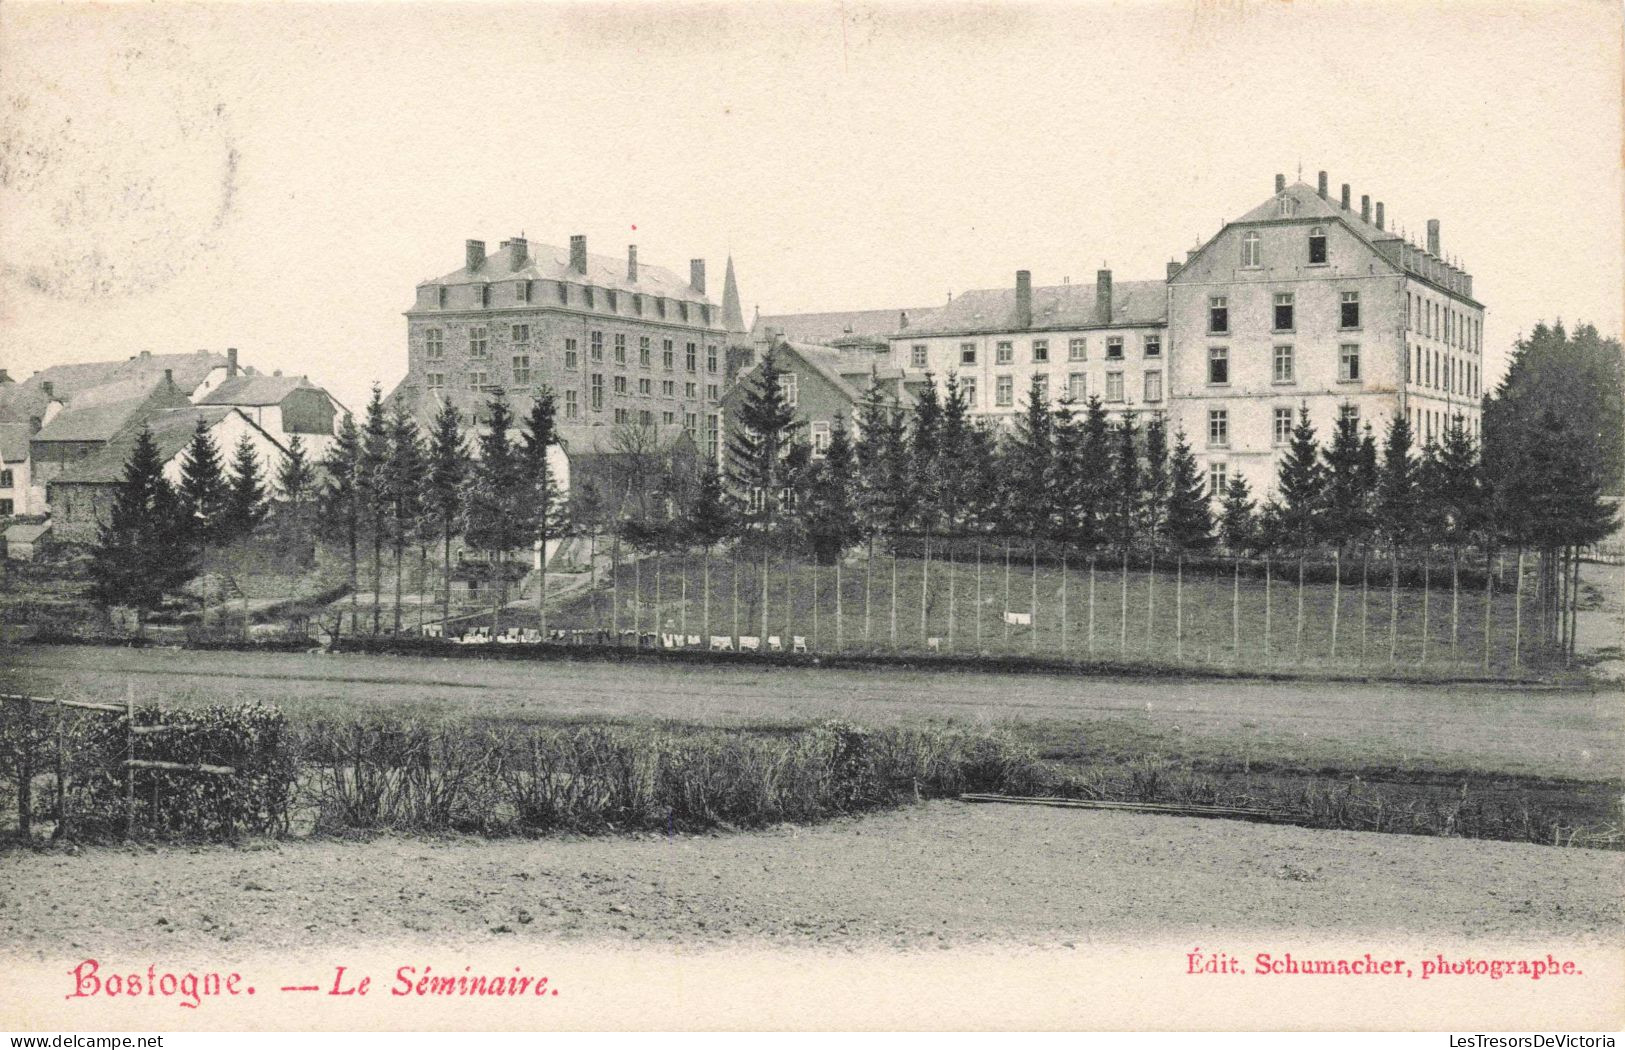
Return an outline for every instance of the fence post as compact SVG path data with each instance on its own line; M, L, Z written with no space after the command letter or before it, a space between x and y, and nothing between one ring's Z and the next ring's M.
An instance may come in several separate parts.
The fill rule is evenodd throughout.
M947 648L949 652L953 652L954 646L955 618L956 614L956 571L953 548L949 547L947 571L949 582L949 599L947 633Z
M1183 554L1181 550L1177 557L1176 566L1176 662L1183 664L1182 578Z
M872 645L871 624L871 604L874 542L872 534L869 539L866 567L864 594L864 611L863 620L864 646L867 651Z
M1029 615L1031 620L1031 650L1035 656L1039 648L1038 641L1039 631L1038 588L1038 563L1035 537L1031 543L1031 555L1032 565L1030 611Z
M811 585L812 619L811 649L817 650L820 627L820 617L818 587L819 577L818 553L814 548L810 567Z
M712 627L710 606L711 594L710 578L711 562L711 546L706 546L703 553L702 582L702 611L703 627L705 635L705 644L709 649Z
M1426 665L1428 655L1430 598L1430 557L1424 552L1423 561L1424 591L1423 595L1422 616L1421 650L1419 664Z
M1334 598L1332 612L1330 648L1330 660L1335 665L1337 658L1337 649L1340 608L1340 587L1341 581L1340 558L1340 550L1335 550L1334 555Z
M1304 626L1304 556L1300 553L1298 564L1298 581L1296 603L1295 652L1295 662L1302 664L1302 650Z
M920 614L920 643L923 649L927 646L928 628L930 546L931 537L928 531L924 538L924 554L922 562L922 575L921 586L922 596Z
M1486 562L1485 612L1484 619L1484 639L1482 661L1483 671L1488 672L1490 668L1491 634L1493 599L1493 587L1496 576L1490 572Z
M897 626L897 559L896 540L894 535L892 544L891 559L890 614L890 642L892 650L896 652L898 647Z
M1264 663L1267 668L1271 662L1272 600L1272 567L1270 558L1266 553L1265 560L1265 618L1264 641Z
M1398 552L1396 548L1392 553L1390 560L1391 564L1390 575L1390 628L1389 632L1390 650L1390 667L1397 666L1397 626L1398 604Z
M70 832L66 786L66 775L63 733L63 706L60 696L55 699L55 757L57 838L67 838Z
M689 552L685 549L682 565L682 571L680 593L680 629L684 635L684 644L687 645L687 620L689 607L688 603L687 590L689 579Z
M1120 659L1126 659L1126 644L1128 620L1127 611L1128 578L1129 570L1129 556L1126 543L1123 558L1120 594Z
M620 607L619 598L619 538L618 533L612 545L612 632L614 636L614 644L618 647L620 643L619 620Z
M1010 543L1007 538L1005 546L1004 571L1003 622L1003 649L1008 651L1009 646L1010 624Z
M1095 556L1091 554L1089 566L1088 612L1087 621L1087 652L1090 660L1094 660L1095 618L1096 570L1096 563Z
M739 604L739 584L740 570L739 541L736 540L733 548L731 581L732 599L732 645L737 646L740 633Z
M982 577L982 546L979 536L976 545L976 586L975 590L976 598L975 623L974 628L976 653L979 657L983 652L982 610L983 606Z
M1362 553L1361 595L1361 637L1360 660L1361 667L1365 664L1367 657L1368 613L1367 601L1368 593L1369 547Z
M1515 597L1515 625L1513 655L1513 666L1515 670L1521 666L1521 608L1523 584L1523 553L1520 549L1518 558Z
M655 592L653 607L653 633L658 634L665 633L663 629L665 625L662 616L662 607L663 557L658 551L655 557Z
M25 842L31 840L32 794L32 784L34 773L33 699L24 699L21 705L21 729L18 754L18 837Z
M1063 658L1067 655L1068 627L1068 560L1066 552L1063 548L1061 563L1060 612L1060 650Z
M1452 590L1451 607L1451 661L1453 665L1459 662L1459 559L1457 550L1452 549L1451 556L1451 586Z
M641 618L642 601L641 586L641 558L635 556L634 563L634 592L633 601L634 623L634 649L641 646L642 623Z
M1146 651L1147 655L1151 654L1154 628L1155 570L1155 558L1156 548L1153 542L1149 558L1148 596L1146 642Z
M1236 665L1240 665L1239 624L1239 556L1233 560L1232 628L1233 660Z
M133 684L127 678L126 689L126 708L125 717L126 739L125 818L125 839L134 838L135 816L135 781L136 770L134 765L136 736L134 719L135 709L133 694Z
M769 615L769 552L766 533L764 531L761 582L761 625L759 645L766 646L767 642Z
M841 650L843 643L843 623L842 564L844 560L844 551L838 551L835 567L835 643L834 647L837 652Z

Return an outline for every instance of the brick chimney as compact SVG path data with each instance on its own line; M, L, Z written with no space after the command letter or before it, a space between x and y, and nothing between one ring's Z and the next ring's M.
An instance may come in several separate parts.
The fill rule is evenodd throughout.
M470 272L477 272L483 264L485 257L485 242L471 239L465 242L465 268Z
M1368 223L1371 221L1371 200L1369 195L1361 195L1361 220Z
M44 393L48 398L54 398L54 385L52 381L46 380L47 381L42 381L41 386Z
M238 374L238 352L236 347L228 347L226 353L228 378L235 378Z
M1437 258L1440 254L1440 222L1436 219L1429 219L1426 224L1427 236L1427 251Z
M1375 206L1375 225L1380 230L1385 229L1385 210L1383 202L1378 201Z
M1110 324L1112 319L1112 272L1108 269L1099 269L1097 273L1095 308L1096 321L1100 324Z
M1032 323L1032 296L1030 270L1017 270L1016 275L1016 309L1015 326L1022 329L1029 328Z
M909 324L909 319L906 311L900 311L899 316L899 329L907 328ZM0 376L3 376L3 370L0 370Z
M587 248L585 235L572 235L570 239L570 269L579 274L587 274Z
M0 367L0 385L8 385L13 383L13 381L6 369Z
M1278 172L1275 176L1275 193L1278 195L1284 192L1286 185L1285 175Z
M166 387L174 388L173 369L167 367L164 371L164 379Z
M690 285L692 289L702 294L706 291L705 259L691 259L690 266Z
M631 282L636 282L639 278L638 258L637 245L628 245L628 252L627 279Z
M1344 212L1350 210L1351 195L1350 188L1350 184L1344 182L1341 186L1341 207Z
M512 249L511 264L511 270L516 271L524 269L528 264L528 240L522 236L514 239L509 243Z
M1323 199L1327 198L1328 192L1328 173L1323 170L1318 173L1317 188L1318 195Z
M1182 267L1176 260L1168 260L1166 270L1167 278L1171 280L1179 273Z

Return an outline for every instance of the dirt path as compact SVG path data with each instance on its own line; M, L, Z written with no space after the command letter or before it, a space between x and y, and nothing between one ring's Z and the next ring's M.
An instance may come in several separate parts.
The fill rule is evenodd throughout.
M188 849L90 849L77 856L12 852L0 859L0 953L77 950L115 944L127 953L160 952L169 960L232 952L275 951L423 939L450 946L542 941L769 944L776 948L918 948L1008 944L1051 946L1155 937L1201 940L1224 931L1269 928L1321 940L1378 933L1391 940L1618 941L1623 937L1619 892L1625 854L1507 844L1321 831L1184 818L938 802L866 819L751 834L497 841L387 837L370 843L329 841Z

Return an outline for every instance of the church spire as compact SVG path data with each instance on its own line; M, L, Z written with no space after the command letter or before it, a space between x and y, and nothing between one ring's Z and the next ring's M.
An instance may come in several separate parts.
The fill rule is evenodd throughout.
M723 326L729 333L743 333L747 331L743 322L742 311L733 262L730 254L727 259L722 304L722 318Z

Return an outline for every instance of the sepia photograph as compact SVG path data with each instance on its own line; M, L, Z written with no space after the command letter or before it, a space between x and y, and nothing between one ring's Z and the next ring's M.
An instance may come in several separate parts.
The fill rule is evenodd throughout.
M89 1046L71 1033L940 1031L1545 1033L1544 1046L1609 1046L1625 1025L1625 213L1622 6L1600 0L1221 0L909 2L17 3L0 5L0 969L0 1026L17 1046Z

